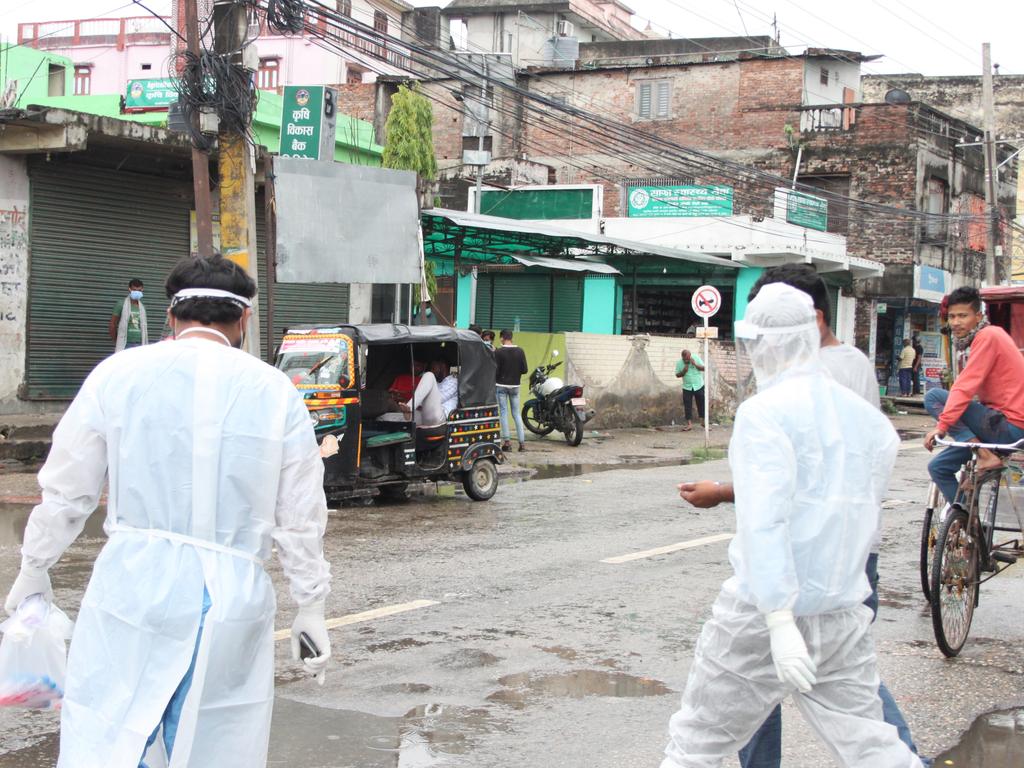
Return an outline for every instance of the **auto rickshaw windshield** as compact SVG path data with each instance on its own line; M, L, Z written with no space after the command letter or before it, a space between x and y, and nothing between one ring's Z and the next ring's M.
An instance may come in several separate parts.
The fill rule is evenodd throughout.
M347 389L351 386L352 376L351 339L338 333L326 336L306 335L295 337L288 336L282 341L277 360L277 367L285 373L298 389L331 390Z

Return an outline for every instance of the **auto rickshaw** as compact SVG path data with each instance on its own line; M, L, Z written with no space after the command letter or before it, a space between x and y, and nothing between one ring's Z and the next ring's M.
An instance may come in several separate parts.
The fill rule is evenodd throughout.
M301 393L311 416L325 466L324 488L330 502L350 500L369 504L375 497L406 498L410 484L446 480L460 481L469 497L480 502L492 498L498 487L497 465L506 460L499 444L500 426L495 385L495 363L492 350L473 332L444 326L371 325L297 326L286 331L276 357L276 367L286 373ZM398 401L409 395L415 383L414 369L442 360L458 378L458 403L443 423L418 424L399 415ZM399 380L407 387L405 396L395 396Z
M1024 285L1013 285L1009 286L996 286L981 289L980 295L986 306L986 313L990 322L1000 326L1006 330L1020 349L1024 352Z

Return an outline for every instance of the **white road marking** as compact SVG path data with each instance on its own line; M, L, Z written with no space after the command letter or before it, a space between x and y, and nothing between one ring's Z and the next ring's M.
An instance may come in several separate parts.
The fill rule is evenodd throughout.
M605 559L599 562L614 564L619 564L645 558L674 552L732 539L735 534L731 533L714 535L653 549Z
M426 600L417 600L411 602L383 607L327 620L326 625L328 629L332 629L382 618L410 611L437 605L438 601ZM291 634L291 628L275 631L274 639L278 641L288 639Z

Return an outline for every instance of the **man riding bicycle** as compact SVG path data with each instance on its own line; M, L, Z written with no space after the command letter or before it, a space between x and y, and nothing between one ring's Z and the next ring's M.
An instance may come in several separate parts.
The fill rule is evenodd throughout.
M956 354L965 354L967 362L950 390L936 389L927 392L924 399L925 408L938 422L925 438L925 448L932 452L937 438L949 435L958 442L1011 443L1024 438L1024 359L1011 338L1002 328L989 324L983 315L980 295L974 287L960 287L948 296L948 321ZM929 474L951 505L956 499L958 484L955 474L971 456L969 448L949 447L929 462ZM1001 467L1001 459L989 450L978 450L978 472Z

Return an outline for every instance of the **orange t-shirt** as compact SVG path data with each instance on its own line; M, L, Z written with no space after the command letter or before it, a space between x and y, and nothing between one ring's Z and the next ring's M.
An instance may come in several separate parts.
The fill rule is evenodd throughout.
M977 333L971 344L968 362L951 389L946 405L938 421L938 427L945 433L956 423L972 400L976 396L983 405L1003 413L1008 421L1024 430L1024 358L1011 338L1003 329L997 326L988 326Z

